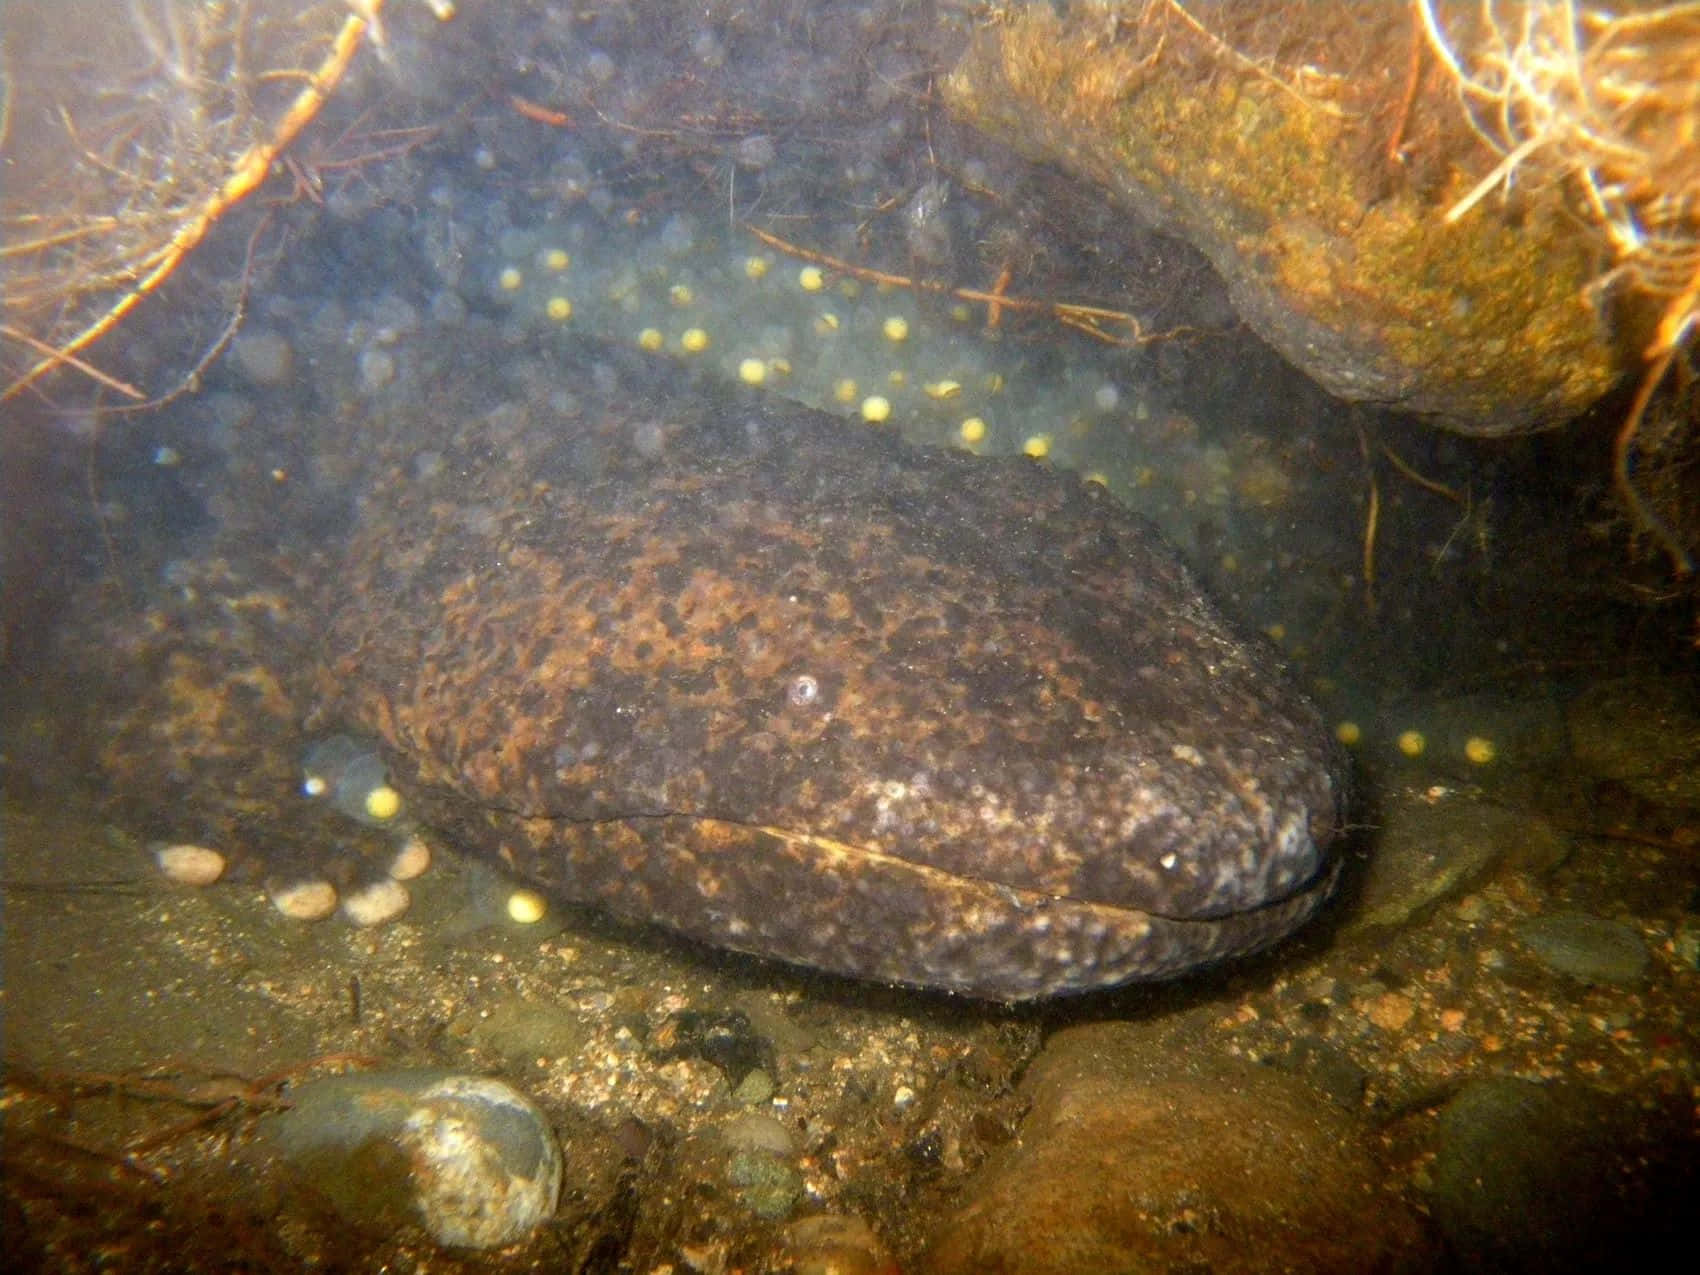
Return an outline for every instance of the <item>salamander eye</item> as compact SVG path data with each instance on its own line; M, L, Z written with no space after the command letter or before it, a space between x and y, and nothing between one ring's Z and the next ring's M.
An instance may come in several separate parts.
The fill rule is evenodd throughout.
M817 679L807 674L801 674L792 679L787 688L787 699L792 706L800 708L806 707L816 702L819 697L819 685Z

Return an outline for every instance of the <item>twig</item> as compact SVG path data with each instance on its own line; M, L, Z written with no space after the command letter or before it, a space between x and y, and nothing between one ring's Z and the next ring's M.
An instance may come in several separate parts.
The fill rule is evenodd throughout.
M1041 314L1107 343L1129 348L1194 333L1196 329L1185 326L1147 333L1136 316L1124 311L1072 302L1057 302L1009 296L1004 290L1008 283L1007 272L1001 272L991 291L954 287L934 280L918 279L859 265L793 243L747 222L745 228L762 242L794 258L814 263L863 282L945 295L961 301L987 306L987 328L996 328L1004 310ZM1132 335L1119 337L1114 328L1125 327Z
M46 373L71 361L72 357L108 333L146 297L162 285L221 217L262 183L276 158L289 146L328 99L348 67L368 26L368 18L375 19L384 0L364 0L361 9L368 17L353 15L345 18L329 50L281 118L267 140L251 145L236 161L221 187L181 224L165 249L163 259L100 317L0 392L0 402L6 401Z
M239 331L245 316L257 243L271 221L273 211L268 209L254 228L247 242L237 298L224 328L174 388L148 401L112 410L114 414L153 410L166 406L185 394L198 391L206 369L223 354Z
M1338 105L1312 99L1252 59L1234 49L1210 31L1189 13L1179 0L1166 0L1167 7L1215 49L1246 70L1290 95L1307 108L1338 116L1344 113Z
M1375 547L1378 529L1380 504L1378 477L1366 432L1360 422L1354 418L1353 422L1357 435L1360 453L1366 468L1368 479L1368 501L1362 543L1362 576L1364 587L1366 610L1372 615L1376 612L1377 606L1375 591Z
M1399 473L1417 485L1461 505L1467 504L1465 497L1453 489L1435 480L1427 478L1404 461L1386 445L1382 444L1380 449L1383 454Z
M1422 77L1424 37L1422 32L1420 16L1414 16L1412 28L1406 80L1400 103L1385 151L1385 156L1389 163L1403 163L1403 137Z
M1635 486L1630 473L1630 462L1636 438L1649 402L1668 371L1678 349L1673 345L1651 364L1644 375L1633 403L1615 439L1613 454L1613 475L1618 494L1642 530L1653 537L1671 560L1673 570L1678 577L1686 577L1694 571L1693 560L1676 535L1643 498Z
M67 354L50 346L27 333L7 325L0 325L0 334L18 341L43 354L59 358L98 383L135 400L143 400L146 396L141 390L102 371L73 354Z

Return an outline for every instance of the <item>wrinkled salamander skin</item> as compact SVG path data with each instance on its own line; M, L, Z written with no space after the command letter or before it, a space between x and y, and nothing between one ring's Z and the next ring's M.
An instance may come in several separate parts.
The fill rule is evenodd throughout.
M601 368L564 417L516 402L418 427L406 446L441 449L436 478L408 477L402 454L363 498L328 640L327 685L349 723L380 738L415 815L561 895L720 946L853 976L1012 1002L1171 975L1271 944L1309 918L1331 889L1344 777L1319 713L1289 685L1264 644L1237 638L1157 532L1092 486L1029 461L911 450L886 431L664 373L659 384Z

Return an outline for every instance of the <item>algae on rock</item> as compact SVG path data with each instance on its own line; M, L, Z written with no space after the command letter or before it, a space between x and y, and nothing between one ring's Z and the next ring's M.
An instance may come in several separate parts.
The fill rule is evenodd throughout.
M1410 410L1458 432L1491 437L1560 424L1597 400L1630 364L1588 291L1600 268L1596 247L1554 187L1524 193L1514 217L1484 207L1448 225L1445 211L1480 178L1486 152L1461 122L1442 76L1416 76L1421 91L1398 112L1408 50L1421 36L1401 6L1375 16L1335 3L1298 6L1261 0L1218 18L1238 24L1223 37L1203 30L1181 6L1157 1L1075 8L1062 18L1047 5L1022 6L981 29L945 87L954 113L1034 159L1049 160L1098 185L1141 217L1194 243L1223 275L1242 318L1282 354L1338 396ZM1248 56L1239 42L1278 43L1281 58Z

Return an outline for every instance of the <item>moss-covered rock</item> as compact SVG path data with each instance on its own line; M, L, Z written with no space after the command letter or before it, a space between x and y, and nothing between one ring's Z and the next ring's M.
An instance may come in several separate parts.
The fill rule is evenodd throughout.
M1400 85L1414 32L1401 10L1376 33L1338 4L1257 3L1235 7L1236 30L1219 39L1162 3L1072 7L1065 18L1045 4L1015 7L979 31L945 88L957 115L1032 157L1058 163L1153 223L1194 243L1223 275L1244 321L1297 365L1339 396L1411 410L1461 433L1499 435L1561 423L1596 400L1619 377L1624 358L1585 293L1599 267L1589 236L1550 189L1508 215L1484 203L1450 225L1444 215L1492 163L1492 156L1460 122L1450 86L1438 73L1419 77L1424 90L1401 111ZM1266 42L1278 17L1282 54L1304 50L1298 69L1233 47L1240 38ZM1419 154L1390 158L1394 138L1410 135Z

